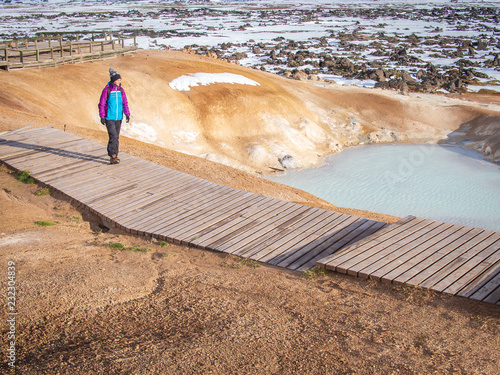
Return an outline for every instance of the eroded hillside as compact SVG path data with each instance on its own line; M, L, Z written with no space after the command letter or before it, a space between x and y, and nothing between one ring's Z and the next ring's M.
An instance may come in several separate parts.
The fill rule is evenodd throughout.
M485 116L498 116L498 107L435 95L414 95L406 96L390 91L345 87L325 82L301 82L209 58L172 51L153 51L141 50L135 54L93 63L87 63L34 70L1 72L0 109L7 119L14 111L32 115L54 124L66 125L69 132L76 128L105 131L98 118L97 102L102 89L109 79L108 70L111 66L122 75L124 87L129 98L132 119L130 125L124 124L122 134L126 136L249 171L268 171L272 168L306 167L320 163L324 156L337 152L348 146L364 143L393 142L437 142L444 139L463 124ZM199 84L184 92L169 85L176 79L198 73L230 74L242 77L257 84L223 83ZM19 125L12 121L9 126L14 128Z

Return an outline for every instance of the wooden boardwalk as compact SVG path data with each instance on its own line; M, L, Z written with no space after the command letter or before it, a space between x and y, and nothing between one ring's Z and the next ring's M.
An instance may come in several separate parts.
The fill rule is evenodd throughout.
M38 181L63 193L101 217L110 226L115 226L131 233L150 236L162 240L238 255L250 259L296 270L306 270L315 266L316 261L375 232L388 224L372 220L295 204L227 187L158 165L124 153L120 154L121 164L111 166L104 146L52 128L36 128L0 133L0 160L18 170L27 170Z
M306 270L317 265L328 269L363 277L377 278L384 281L400 282L500 304L500 233L410 217L392 224L291 203L227 187L155 164L124 153L119 154L122 161L119 165L110 165L104 146L52 128L24 128L0 134L0 160L18 170L27 170L36 180L61 192L99 216L110 226L115 226L128 232L196 247L227 253L294 270Z
M402 283L492 303L500 304L500 232L468 227L409 216L396 223L387 226L381 230L351 246L347 246L338 252L318 261L317 265L326 269L355 276L374 279L385 282Z

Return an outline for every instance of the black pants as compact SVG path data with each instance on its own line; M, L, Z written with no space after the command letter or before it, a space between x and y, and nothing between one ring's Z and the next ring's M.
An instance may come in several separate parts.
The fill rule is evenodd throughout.
M121 126L122 121L106 120L106 125L109 137L107 148L108 155L111 157L112 155L118 156L119 148L119 137Z

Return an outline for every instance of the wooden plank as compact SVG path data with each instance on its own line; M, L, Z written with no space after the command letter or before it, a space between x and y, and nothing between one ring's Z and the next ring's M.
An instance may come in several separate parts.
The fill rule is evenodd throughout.
M433 275L424 281L421 286L425 288L431 288L437 291L442 291L455 282L465 273L470 272L473 267L474 261L475 260L479 261L485 259L477 255L484 251L488 252L488 250L492 252L498 251L498 248L494 249L492 245L497 241L500 236L500 233L496 233L491 231L480 233L480 236L484 236L484 240L461 254L453 254L458 256L441 269L438 274Z
M202 213L205 208L212 208L216 205L235 195L238 196L239 191L233 190L225 190L223 193L220 188L212 186L212 187L202 194L197 194L197 197L189 199L189 206L187 206L188 201L184 202L179 208L179 210L169 210L168 215L163 217L153 224L146 227L141 227L137 230L157 233L167 238L170 233L174 233L191 221L193 217Z
M154 196L149 201L141 202L141 205L137 207L137 213L141 214L141 211L148 210L152 215L156 212L149 210L151 208L163 211L162 205L167 204L177 204L182 203L177 200L189 199L190 196L195 196L204 192L213 187L213 183L206 181L201 181L197 184L193 184L190 178L181 177L171 184L167 184L154 192ZM139 218L132 212L132 216L136 216L135 221ZM148 188L148 191L152 192L154 191ZM121 219L127 220L126 216Z
M185 236L190 236L192 233L204 228L209 224L206 223L219 222L236 212L241 211L244 206L249 202L255 201L257 198L254 194L250 193L243 194L239 192L233 196L228 196L215 207L206 209L199 214L197 218L189 220L189 225L185 226L175 231L165 234L167 237L180 243Z
M189 228L184 233L179 233L178 237L181 244L188 245L194 245L194 241L209 233L218 234L220 228L229 222L233 222L237 217L241 217L242 213L249 209L255 208L259 203L266 199L266 197L256 194L252 194L238 205L226 210L224 215L210 215L205 218L203 222L199 223L197 227Z
M384 227L387 223L373 221L369 220L361 226L367 226L364 228L358 228L353 231L342 239L328 247L319 254L315 255L315 251L310 253L305 254L295 262L290 265L289 268L301 270L306 270L312 268L316 263L318 259L322 259L323 257L341 250L344 246L346 247L362 239L366 236L376 232Z
M154 233L160 235L161 237L176 243L180 243L182 234L188 232L188 233L198 229L200 224L204 221L206 217L210 215L210 218L216 217L219 221L226 216L225 209L245 201L248 197L235 190L235 191L222 195L211 198L200 204L199 208L195 210L190 210L175 217L176 220L170 222L166 225L160 225L155 228Z
M89 170L76 176L62 178L56 181L52 181L50 185L70 190L73 194L77 194L81 199L86 198L93 193L92 192L86 181L88 179L94 182L96 178L111 183L120 183L120 179L114 176L113 170L120 168L128 168L125 166L108 165L95 171ZM130 166L135 165L131 161Z
M335 246L336 243L343 240L345 236L348 236L351 232L355 231L367 221L367 219L353 217L357 219L351 223L340 230L336 231L333 235L328 237L326 241L317 248L313 250L319 254L332 246Z
M348 226L352 223L358 220L358 217L352 216L345 214L337 214L330 217L329 221L318 227L315 227L315 232L304 238L293 245L293 248L287 250L286 253L276 255L274 254L265 255L259 258L259 261L263 262L267 262L274 265L282 264L286 267L307 253L314 251L320 252L324 249L324 245L328 238L334 236L336 232L337 232Z
M187 195L195 193L199 187L195 188L191 187L189 182L181 181L177 184L174 184L167 186L157 193L153 193L148 197L131 202L131 204L126 206L126 210L122 207L118 205L113 207L109 210L106 210L106 213L113 216L118 220L124 224L130 221L139 224L145 221L153 219L158 210L159 215L163 214L163 211L168 207L172 207L172 205L178 205L179 203L173 200L173 196L181 194ZM207 184L200 189L206 189L210 188L210 184ZM146 194L151 193L150 191L145 191Z
M374 241L380 241L380 237L381 238L389 233L395 229L400 227L416 219L414 216L408 216L395 223L393 223L387 226L373 234L348 247L342 249L342 252L338 252L330 255L317 262L318 266L335 271L334 264L340 256L345 256L345 254L349 254L353 248L356 248L359 253L359 249L366 248L367 244L372 244L367 246L368 248L372 246Z
M210 207L239 192L228 188L222 190L220 186L208 185L206 190L196 190L191 196L180 199L174 195L173 200L177 207L168 209L168 212L164 212L159 219L158 219L144 225L147 227L140 227L139 231L147 228L148 232L152 232L164 235L171 230L175 231L177 227L189 222L190 218L205 208Z
M367 278L371 274L391 260L396 256L405 252L423 242L427 237L425 236L433 236L436 229L442 226L442 222L431 221L429 222L425 221L412 228L413 233L390 244L384 246L384 248L370 256L357 263L355 269L358 271L352 271L348 274L354 274L351 272L356 272L358 277Z
M28 157L24 157L23 160L15 164L22 165L22 168L30 171L34 174L42 173L56 168L61 165L63 161L69 162L80 161L94 161L96 157L92 157L88 154L83 154L79 157L74 156L68 157L63 156L43 151L41 151Z
M159 217L165 216L165 210L173 210L183 205L182 198L188 199L188 197L198 195L212 188L212 184L207 182L195 186L189 182L187 184L176 186L165 195L160 196L147 203L142 205L135 210L125 215L121 214L116 215L116 218L125 225L134 222L136 226L155 220Z
M282 225L285 227L299 219L308 212L310 208L308 208L294 204L293 204L286 210L277 212L272 216L260 222L250 228L250 227L243 231L241 231L235 236L225 243L224 243L213 250L224 252L232 253L247 243L263 236L276 226Z
M37 173L37 178L42 179L45 183L49 184L53 181L56 181L62 178L75 177L79 174L91 169L97 173L99 171L99 167L102 167L105 163L104 158L107 154L100 152L96 152L93 161L90 157L89 160L81 160L68 162L63 164L61 170L55 169L40 173Z
M97 149L92 151L89 151L87 159L75 160L62 160L58 167L42 172L37 172L38 178L42 178L47 181L61 177L65 176L70 173L74 173L80 168L91 167L95 167L94 163L89 163L92 162L103 164L104 160L105 153L103 153L102 149Z
M431 254L429 254L414 267L401 274L397 277L393 279L393 283L405 283L418 275L423 271L427 276L430 271L435 270L435 267L431 268L434 263L438 261L448 252L450 252L462 246L479 234L483 230L468 228L464 228L458 231L453 234L447 244ZM414 285L419 285L415 283L411 283ZM422 275L418 278L421 279Z
M492 303L497 305L500 301L500 279L500 275L496 277L498 278L489 283L492 285L496 284L498 287L485 297L481 299L484 302ZM475 298L474 296L471 298L475 299L479 299L480 298Z
M472 282L471 282L457 293L456 295L468 298L470 298L477 292L482 288L486 286L491 280L497 276L500 271L500 261L496 261L498 262L493 263L487 268L483 270L480 274L476 276Z
M16 141L21 142L27 140L35 140L39 137L44 137L52 134L53 135L59 134L60 130L56 129L52 127L42 127L36 128L24 127L26 128L21 128L14 131L7 132L2 134L2 141Z
M12 141L11 145L17 147L21 151L10 155L3 155L1 156L4 161L17 162L24 160L24 158L30 158L39 156L45 154L58 154L62 153L58 146L62 147L68 143L70 147L72 143L85 143L85 141L75 136L71 137L65 137L58 134L56 138L49 135L43 134L36 138L36 140L31 138L26 140L34 143L26 143L18 141Z
M334 262L336 262L335 271L343 273L347 273L350 268L355 266L364 260L371 257L393 243L402 239L410 235L415 231L432 223L432 221L418 218L411 221L403 225L399 226L377 238L377 241L374 241L370 244L363 245L350 252L342 251Z
M447 242L442 242L463 227L461 226L450 224L445 224L435 229L432 233L425 236L417 246L408 248L408 251L402 251L394 256L387 259L387 263L376 270L371 272L369 277L381 281L387 281L392 282L393 278L397 277L402 273L413 267L422 259L433 253L453 240L451 239Z
M233 254L243 257L252 257L252 259L259 259L260 257L254 256L258 253L268 254L270 251L274 251L276 247L289 241L314 225L317 221L328 216L329 212L322 210L317 209L309 211L309 213L287 227L278 226L274 228L261 238L246 245L233 252Z
M145 209L153 205L158 201L164 198L166 194L174 194L174 192L189 185L188 179L182 178L175 180L171 183L166 184L160 177L157 181L151 180L145 183L141 183L137 190L142 192L138 195L131 194L131 200L126 197L117 196L106 202L100 202L95 204L95 208L100 210L107 215L115 215L122 216L126 213L135 210Z
M450 249L447 251L439 250L435 254L435 261L408 281L414 285L429 285L425 283L429 278L432 279L435 273L440 273L444 269L460 255L479 243L484 240L486 236L483 229L478 228L470 232L471 233L475 232L477 234L472 238L471 238L460 246L454 249ZM433 284L432 282L428 284Z
M253 205L245 208L241 211L230 217L225 219L223 223L217 223L215 229L214 227L210 227L192 236L196 238L188 238L186 239L191 245L203 248L208 245L224 238L243 226L253 222L261 217L278 208L286 204L285 202L272 198L264 197L266 198Z
M488 299L487 302L496 303L498 302L498 289L500 286L500 264L497 264L496 273L492 269L492 276L485 281L481 283L481 287L477 289L474 293L470 294L469 298L484 301L482 300Z
M475 256L467 262L467 264L457 269L452 277L456 277L458 280L444 289L444 293L456 294L472 282L479 275L480 275L493 264L500 261L500 242L497 241L479 254Z
M89 172L81 175L74 179L68 178L61 181L53 182L50 183L50 186L58 190L63 191L69 195L73 194L77 194L79 188L89 188L93 183L102 182L103 178L103 175L93 174L90 170Z
M333 220L338 224L327 232L322 235L320 241L315 241L309 242L305 248L298 248L296 246L281 254L274 252L267 254L259 259L261 261L276 265L278 264L287 264L287 268L299 259L302 259L305 254L309 254L313 256L323 252L324 250L344 237L353 230L364 223L368 219L363 219L360 221L358 217L352 216L347 218L347 220Z
M36 133L39 135L35 142L30 136L21 136L17 139L9 140L4 140L2 143L2 151L0 152L0 156L4 162L19 162L20 158L31 155L36 154L46 148L46 146L42 145L43 141L51 138L44 131L40 131ZM62 143L68 141L64 139L62 140L52 140L53 143L56 142ZM30 141L34 143L26 143L23 141Z
M283 212L288 211L295 205L291 203L282 201L276 201L256 214L242 220L238 223L234 225L228 230L220 233L200 243L199 246L203 246L204 249L215 250L227 242L232 240L261 223L271 218L274 218Z
M144 179L138 186L138 191L140 191L143 196L159 197L166 192L171 190L183 182L182 178L172 183L166 184L165 180L171 181L171 170L165 169L155 175L156 179ZM105 202L99 202L93 205L96 210L100 210L111 213L118 207L123 209L124 208L140 204L143 204L143 200L148 198L143 198L134 194L137 193L128 193L130 194L118 195L112 200Z
M277 252L276 255L287 250L296 243L309 236L314 232L314 228L323 227L332 216L339 216L341 215L331 211L318 210L314 216L310 216L306 224L296 223L289 229L293 229L283 233L278 238L263 242L247 251L244 256L249 257L253 259L258 260L271 252ZM298 224L299 228L295 228Z

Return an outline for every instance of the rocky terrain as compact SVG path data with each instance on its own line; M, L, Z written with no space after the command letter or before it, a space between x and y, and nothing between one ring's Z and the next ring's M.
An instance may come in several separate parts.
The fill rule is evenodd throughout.
M5 39L61 35L65 38L91 38L90 32L113 32L128 36L136 36L140 47L151 49L176 49L220 59L298 79L324 79L342 82L349 78L361 85L369 85L403 92L464 92L469 91L500 92L500 40L498 33L500 10L494 3L446 1L436 4L424 1L413 3L397 2L363 2L359 4L321 1L316 2L256 3L251 1L221 2L200 1L192 2L128 2L116 5L109 11L106 2L93 3L87 7L75 1L68 5L48 3L43 9L23 6L23 2L6 7L0 14L0 38Z

